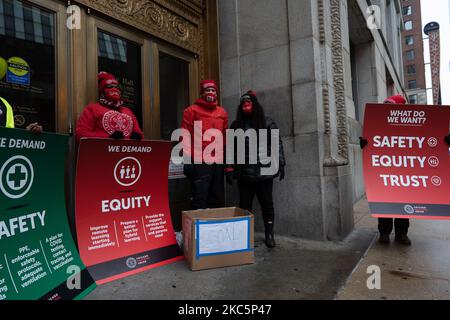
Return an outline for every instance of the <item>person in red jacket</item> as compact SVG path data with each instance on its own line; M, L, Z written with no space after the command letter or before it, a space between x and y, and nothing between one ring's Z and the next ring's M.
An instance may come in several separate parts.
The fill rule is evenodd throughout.
M228 115L226 111L218 105L218 88L215 80L203 80L200 85L201 97L192 105L185 109L181 126L185 130L189 131L191 138L191 149L184 148L185 156L191 158L191 164L184 164L184 174L191 180L193 197L191 205L192 209L218 208L225 206L224 195L224 156L226 132L228 125ZM214 129L218 130L222 133L223 143L223 148L216 148L212 155L214 159L203 158L203 153L206 147L212 143L209 141L202 141L198 150L194 150L195 144L193 139L201 139L206 131L210 129ZM194 137L194 126L196 122L202 126L202 137ZM214 163L210 163L215 159Z
M125 107L121 97L121 92L117 79L112 75L106 72L99 72L98 78L99 102L92 103L85 107L77 123L76 134L77 141L84 137L95 138L134 139L140 140L144 137L135 116L129 108Z

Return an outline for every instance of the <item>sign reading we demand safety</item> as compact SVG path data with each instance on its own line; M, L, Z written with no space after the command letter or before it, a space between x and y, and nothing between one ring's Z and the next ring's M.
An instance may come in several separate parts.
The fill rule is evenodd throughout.
M68 136L42 133L37 136L26 130L0 128L0 299L16 300L21 299L27 300L42 299L52 300L81 298L95 288L95 284L81 261L70 233L65 206L64 181L64 170L68 144Z
M450 220L450 150L444 139L450 129L450 106L431 106L379 104L368 104L365 111L364 138L368 140L369 144L363 151L364 173L367 196L371 212L376 217L390 217Z
M168 173L171 143L159 141L133 141L102 139L82 139L79 148L76 185L76 222L80 254L89 271L98 284L104 283L184 258L178 246L173 229L168 201Z

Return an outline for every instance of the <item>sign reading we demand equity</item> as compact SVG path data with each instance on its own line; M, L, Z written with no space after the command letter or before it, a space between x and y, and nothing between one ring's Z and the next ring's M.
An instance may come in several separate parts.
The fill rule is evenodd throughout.
M0 128L0 299L16 300L21 299L26 300L43 299L52 300L81 298L95 288L95 284L81 261L70 233L65 206L64 181L64 171L68 145L68 136L42 133L37 136L26 130Z
M171 148L171 142L98 139L82 139L79 148L76 184L76 224L80 254L90 273L99 285L158 266L182 259L182 253L178 246L173 229L168 201L168 171Z
M363 151L364 172L366 189L370 210L374 217L389 217L450 220L450 150L444 139L450 129L450 106L431 106L379 104L368 104L365 111L364 138L368 140L368 145Z

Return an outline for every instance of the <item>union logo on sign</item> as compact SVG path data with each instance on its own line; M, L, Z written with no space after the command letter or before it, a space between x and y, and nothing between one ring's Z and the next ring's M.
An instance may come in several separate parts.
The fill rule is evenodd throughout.
M137 260L135 258L131 257L126 260L126 264L128 268L133 269L137 266Z
M17 199L21 198L26 195L29 191L33 183L34 177L34 172L33 167L31 161L27 158L23 156L14 156L5 162L2 166L0 170L0 189L5 196L12 199Z

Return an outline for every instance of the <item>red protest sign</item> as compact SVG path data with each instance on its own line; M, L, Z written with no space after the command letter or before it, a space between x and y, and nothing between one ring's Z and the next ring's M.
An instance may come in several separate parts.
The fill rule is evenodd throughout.
M182 259L173 229L168 202L168 170L171 146L170 142L112 140L107 139L83 139L79 147L76 183L76 225L80 256L94 279L100 284L130 275L158 266Z
M364 138L368 140L368 145L363 151L364 175L367 196L371 213L376 217L390 217L428 219L450 219L450 149L443 139L450 131L450 107L444 106L373 104L368 104L365 111Z

